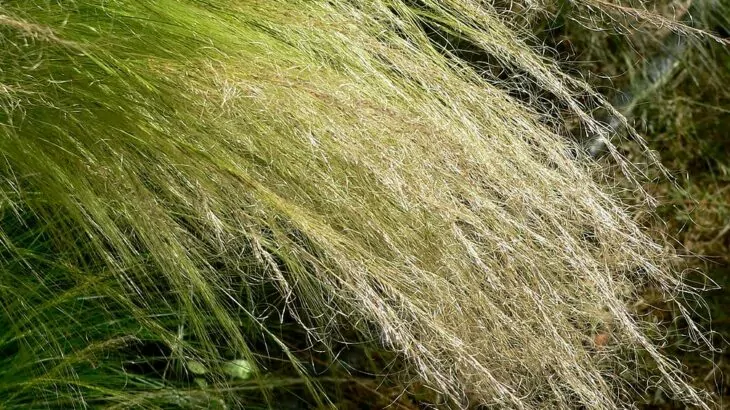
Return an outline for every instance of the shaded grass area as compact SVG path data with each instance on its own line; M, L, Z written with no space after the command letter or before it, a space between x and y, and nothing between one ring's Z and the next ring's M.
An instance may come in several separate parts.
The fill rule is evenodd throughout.
M665 198L666 204L659 209L660 215L669 222L667 228L692 255L687 262L706 273L715 284L705 295L705 305L698 312L698 320L714 332L712 339L719 351L711 356L701 356L685 353L680 356L683 363L692 373L699 384L716 393L721 408L730 408L730 370L728 354L730 335L730 242L727 235L730 222L730 176L728 172L730 161L730 143L728 137L730 126L730 96L725 85L730 81L730 58L724 51L718 51L709 62L706 54L695 56L691 64L708 64L713 76L703 76L690 65L673 80L670 89L661 93L661 106L653 107L649 104L640 111L645 118L654 117L656 121L647 121L647 127L656 137L652 144L661 154L665 162L679 177L681 191L665 186L656 187L657 193Z
M684 256L681 263L686 269L687 278L702 288L704 301L691 304L695 309L692 315L703 328L713 331L710 336L716 352L697 351L690 340L690 331L674 311L649 292L644 295L642 309L657 321L676 331L666 342L665 351L679 359L693 379L694 384L712 392L718 408L730 408L730 366L728 354L730 335L730 150L730 57L727 47L714 41L703 41L679 38L666 29L647 29L647 25L635 22L626 25L626 20L599 21L582 18L571 6L562 3L553 10L552 19L536 31L566 59L566 68L575 70L585 76L626 114L645 136L651 149L655 150L676 180L669 180L658 176L646 188L659 199L658 214L661 220L649 223L655 230L671 235ZM730 35L730 4L723 2L649 2L641 6L726 38ZM643 409L684 409L685 405L672 401L659 391L648 391ZM628 140L621 148L628 157L639 158Z

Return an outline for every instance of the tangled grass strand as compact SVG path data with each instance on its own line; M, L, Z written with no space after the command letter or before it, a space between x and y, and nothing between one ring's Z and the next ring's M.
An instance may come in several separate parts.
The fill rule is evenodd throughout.
M87 406L202 407L218 401L244 404L247 399L236 391L217 399L231 382L220 376L205 387L144 378L124 370L129 347L152 339L170 348L171 374L193 359L220 375L230 351L253 364L261 360L252 340L258 335L283 351L321 406L332 405L316 378L281 336L264 325L273 305L317 342L372 340L405 358L413 372L455 407L482 404L505 408L622 408L632 404L631 385L653 383L689 404L704 406L704 397L688 384L677 365L657 348L656 326L635 316L627 306L648 283L662 290L669 300L684 288L666 263L667 248L649 238L628 209L594 178L600 167L574 159L575 144L542 121L535 107L514 97L512 86L477 70L456 53L437 46L433 37L446 35L461 39L492 58L500 68L546 91L595 134L609 132L577 100L588 88L529 47L523 34L504 22L501 10L477 0L265 1L127 0L55 2L29 0L0 3L0 154L0 244L0 346L16 352L0 359L0 408ZM257 366L253 383L271 399L265 369ZM613 149L616 160L630 177L636 170ZM653 366L659 378L649 378L643 367Z

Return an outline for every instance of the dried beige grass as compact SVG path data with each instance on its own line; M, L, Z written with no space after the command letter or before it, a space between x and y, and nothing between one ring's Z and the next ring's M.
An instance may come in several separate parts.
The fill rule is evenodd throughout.
M436 49L423 24L469 41L506 71L545 91L599 137L610 139L607 128L592 118L576 97L591 91L526 45L524 34L505 24L499 10L479 1L206 1L154 1L77 1L70 5L4 4L3 89L25 91L1 95L2 211L38 215L55 248L45 252L73 267L71 293L115 300L141 329L175 348L180 360L192 357L214 368L223 356L211 333L224 334L229 346L254 362L240 319L259 321L246 299L247 290L263 282L276 285L297 321L313 337L328 344L344 329L354 329L406 358L413 371L457 407L480 403L501 408L621 408L631 405L633 383L655 384L687 403L704 407L702 395L688 384L674 361L663 356L657 346L655 326L636 317L627 306L648 283L672 299L685 288L666 264L667 248L646 235L627 208L596 180L598 165L574 159L575 144L542 122L530 104L511 97L508 83L483 75L450 51ZM87 331L72 324L57 333L42 325L54 305L68 302L68 293L54 295L48 308L8 283L37 281L7 269L0 279L0 301L29 300L3 312L15 338L29 329L51 340L51 348L29 347L35 361L53 361L63 377L47 377L48 368L39 369L21 391L72 390L59 399L123 404L130 398L121 386L93 389L75 367L91 353L69 358L63 340ZM100 309L114 319L121 314L100 303L73 311L80 319ZM147 406L173 399L151 390L137 398ZM200 391L180 389L174 398L194 407ZM91 343L72 351L115 351L117 343ZM614 159L630 178L642 176L611 147ZM170 326L177 321L196 343L185 343ZM0 236L7 249L18 249L9 233ZM3 257L8 267L22 253L11 251ZM643 369L648 362L657 377L653 379ZM8 409L24 394L12 393ZM163 305L170 316L156 317Z

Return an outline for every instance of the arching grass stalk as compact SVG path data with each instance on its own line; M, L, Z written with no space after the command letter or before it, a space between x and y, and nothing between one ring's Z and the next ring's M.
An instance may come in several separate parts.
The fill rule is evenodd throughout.
M301 362L287 333L276 330L276 318L320 344L370 341L403 357L412 372L456 407L478 402L508 408L588 407L608 410L630 404L632 382L656 383L687 403L702 405L702 396L686 383L674 362L660 354L653 325L633 316L627 306L644 284L652 283L670 299L685 288L664 264L666 248L645 235L627 210L590 177L598 168L572 160L572 144L541 122L530 106L509 96L509 86L483 76L456 55L435 46L425 27L459 36L492 57L497 65L552 95L597 135L608 130L586 113L576 96L589 90L525 45L522 34L504 23L499 10L478 1L325 1L129 0L54 2L25 0L0 4L0 187L2 220L0 270L0 406L6 408L93 406L197 407L252 404L251 386L261 392L255 398L270 402L277 389L267 357L284 357L319 407L333 404L310 367ZM641 373L645 356L659 372L654 378ZM612 150L625 172L632 177L633 167ZM231 363L246 363L244 375L230 371Z

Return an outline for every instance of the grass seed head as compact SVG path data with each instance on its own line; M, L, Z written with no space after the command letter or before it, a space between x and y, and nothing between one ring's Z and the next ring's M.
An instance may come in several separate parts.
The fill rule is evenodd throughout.
M480 1L111 1L78 1L66 3L14 2L0 6L1 82L4 90L22 90L0 95L1 208L0 347L18 346L0 371L0 407L93 405L198 406L222 400L239 401L252 383L269 402L272 390L290 383L252 373L255 363L283 357L319 406L329 404L326 389L298 354L302 339L331 348L340 341L375 343L407 361L409 371L456 407L479 403L506 408L619 408L629 405L632 376L650 363L660 377L637 376L644 383L655 382L689 404L702 405L702 396L686 382L676 364L658 350L651 324L637 318L627 306L648 282L670 300L684 288L665 263L666 247L648 237L626 206L597 181L602 171L595 163L575 161L568 153L578 148L560 133L560 117L544 122L537 104L514 96L544 93L599 138L609 132L578 99L593 92L526 44L526 34L510 24L506 12ZM634 182L642 177L608 142L615 163ZM181 362L196 376L205 373L193 363L210 364L205 382L183 383ZM458 51L467 45L490 64L472 65ZM280 331L284 323L303 337L295 343ZM611 335L599 333L590 345L592 331L610 325ZM231 363L247 364L231 380Z

